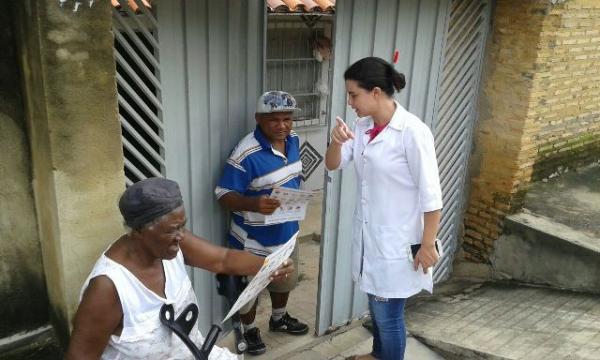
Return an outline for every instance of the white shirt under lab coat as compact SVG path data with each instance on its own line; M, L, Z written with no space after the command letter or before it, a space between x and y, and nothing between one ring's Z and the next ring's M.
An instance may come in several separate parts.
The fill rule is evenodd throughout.
M357 120L354 131L355 139L343 143L340 168L344 168L353 160L357 175L356 204L353 223L352 266L353 278L361 290L379 297L392 298L408 298L424 289L432 292L432 270L425 275L420 268L417 272L408 258L408 246L421 243L423 231L423 213L442 209L442 198L433 136L429 128L419 118L405 110L397 101L396 109L388 126L369 143L369 134L365 133L374 126L373 118L365 117Z

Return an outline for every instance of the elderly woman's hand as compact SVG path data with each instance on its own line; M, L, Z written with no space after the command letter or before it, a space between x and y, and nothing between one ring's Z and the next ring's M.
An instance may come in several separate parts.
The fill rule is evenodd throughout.
M271 276L271 281L275 281L275 282L283 280L287 278L289 274L293 273L294 269L294 264L292 259L288 259L283 262L283 263Z

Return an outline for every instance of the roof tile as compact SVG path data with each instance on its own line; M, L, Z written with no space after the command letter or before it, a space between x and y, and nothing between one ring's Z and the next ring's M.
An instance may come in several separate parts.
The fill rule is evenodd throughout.
M331 13L335 11L335 0L267 0L267 6L268 12L277 13L285 13L289 12L294 13L310 13L314 12Z
M135 0L127 0L127 5L130 9L136 13L142 12L141 11L141 10L138 6ZM120 4L119 0L111 0L111 2L112 6L118 9L120 9L122 5ZM151 4L151 0L141 0L141 2L146 8L150 9L152 8ZM120 0L124 3L126 1L124 0Z
M267 6L268 12L277 13L333 13L335 9L336 0L267 0ZM132 10L137 13L141 11L136 2L136 0L111 0L112 6L118 9L122 7L121 3L127 3L127 6ZM146 8L151 8L151 0L139 0Z

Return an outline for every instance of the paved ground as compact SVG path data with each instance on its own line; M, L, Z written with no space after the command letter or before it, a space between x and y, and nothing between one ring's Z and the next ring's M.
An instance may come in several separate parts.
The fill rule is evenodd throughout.
M370 353L372 345L372 337L370 332L361 326L356 326L347 331L334 335L315 345L311 345L307 348L295 352L289 356L279 357L292 360L342 360L351 355ZM444 358L431 350L413 337L408 337L405 359L410 360L443 360Z
M469 287L465 290L435 297L422 298L412 302L407 309L407 321L409 330L414 336L440 349L456 354L447 358L462 359L466 358L547 360L558 359L600 359L600 297L586 294L542 288L520 286L513 284L486 283Z

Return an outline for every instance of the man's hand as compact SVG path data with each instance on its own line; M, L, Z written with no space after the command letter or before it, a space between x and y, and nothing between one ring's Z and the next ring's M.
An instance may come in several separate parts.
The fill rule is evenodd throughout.
M293 259L288 259L283 262L283 264L271 275L270 280L275 282L283 280L288 277L289 274L293 273L294 269Z
M423 273L427 273L427 269L435 265L439 259L439 255L435 247L434 243L429 244L422 244L422 245L416 255L414 261L414 270L417 271L420 264L423 270Z
M280 205L280 201L276 199L269 197L265 195L260 196L255 198L254 202L255 202L253 211L266 215L271 215Z
M336 126L332 129L331 136L332 140L336 143L340 145L351 139L354 139L354 135L352 131L348 127L344 120L339 117L336 117L336 122L337 122Z

